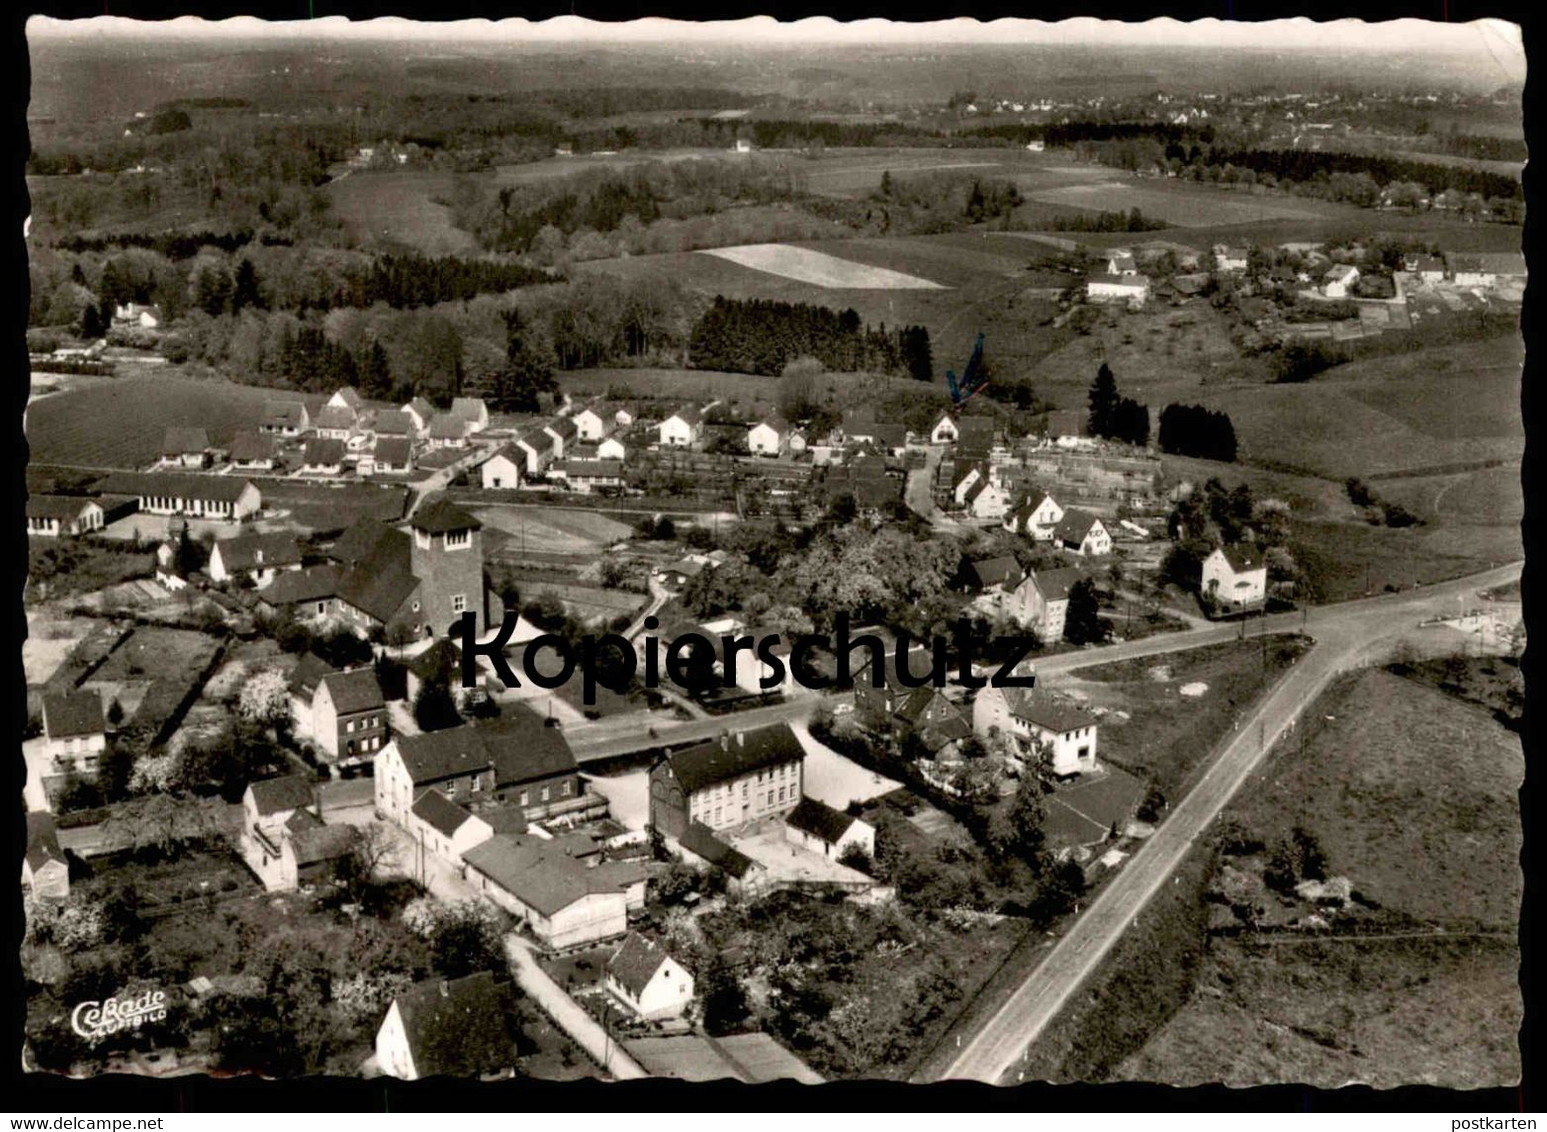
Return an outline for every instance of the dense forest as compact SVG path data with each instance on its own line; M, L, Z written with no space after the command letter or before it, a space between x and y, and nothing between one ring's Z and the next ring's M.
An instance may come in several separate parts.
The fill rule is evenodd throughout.
M693 324L688 353L692 365L698 368L777 376L787 363L804 356L814 357L832 372L865 371L888 374L909 375L928 380L932 364L928 331L922 327L909 327L894 331L866 326L851 308L840 313L824 307L767 300L732 300L717 296L712 306Z
M1202 406L1171 403L1162 411L1159 424L1158 443L1163 451L1173 454L1233 463L1237 455L1237 442L1234 427L1227 413L1210 410Z

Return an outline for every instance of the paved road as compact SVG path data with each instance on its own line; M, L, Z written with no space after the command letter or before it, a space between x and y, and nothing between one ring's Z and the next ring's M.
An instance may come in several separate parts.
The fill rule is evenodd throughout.
M1073 996L1180 863L1191 846L1302 711L1338 673L1375 660L1403 636L1422 641L1436 631L1419 629L1418 622L1435 611L1455 609L1456 599L1519 576L1520 564L1421 589L1311 610L1306 628L1317 640L1235 732L1226 737L1198 783L1091 904L1049 954L962 1049L940 1078L977 1080L992 1083L1014 1078L1015 1067L1048 1023ZM1055 662L1084 661L1099 653L1103 661L1127 645L1056 658L1038 667L1041 672L1053 671ZM1296 614L1266 618L1267 629L1297 629L1301 617ZM1162 639L1174 640L1212 635L1209 629ZM1225 626L1226 639L1237 630Z

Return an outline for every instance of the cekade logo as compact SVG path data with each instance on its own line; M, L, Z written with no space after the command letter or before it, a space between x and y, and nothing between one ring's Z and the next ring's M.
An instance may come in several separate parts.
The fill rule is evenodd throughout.
M157 989L146 991L134 998L109 998L105 1002L89 1001L79 1004L71 1014L71 1024L76 1033L92 1041L98 1041L105 1037L122 1031L137 1029L145 1023L164 1020L167 1016L166 991Z

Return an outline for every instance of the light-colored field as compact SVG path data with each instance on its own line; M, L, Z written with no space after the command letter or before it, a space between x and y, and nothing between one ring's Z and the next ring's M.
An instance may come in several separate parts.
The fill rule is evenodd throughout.
M502 505L475 508L473 513L487 525L513 536L506 545L513 553L522 550L566 554L590 554L628 537L631 533L630 528L606 516L581 510L565 511L552 508Z
M1034 190L1027 195L1034 201L1114 212L1139 208L1146 217L1182 227L1241 224L1273 219L1316 220L1326 216L1325 209L1279 197L1235 193L1199 186L1153 185L1137 180L1104 180L1095 183L1070 185Z
M327 187L334 211L355 237L365 243L406 246L429 256L476 252L476 243L472 235L453 226L448 208L436 201L450 192L451 176L405 170L356 172L331 182Z
M23 668L28 685L41 685L47 682L68 657L75 646L89 634L97 622L78 618L55 618L44 614L37 610L28 610L27 636L22 645Z
M796 721L792 728L806 753L802 784L804 794L840 810L857 801L867 801L897 789L901 784L862 767L813 738L803 721Z
M940 284L913 275L843 259L808 248L777 244L755 244L709 250L699 253L724 259L763 272L826 288L869 290L925 290L942 289Z

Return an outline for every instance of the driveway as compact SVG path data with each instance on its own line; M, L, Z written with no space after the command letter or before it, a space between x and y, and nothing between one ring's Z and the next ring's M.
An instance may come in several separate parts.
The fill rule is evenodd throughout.
M513 974L520 986L556 1024L617 1080L641 1079L650 1076L604 1028L568 996L539 965L525 941L513 933L505 937L505 946Z

